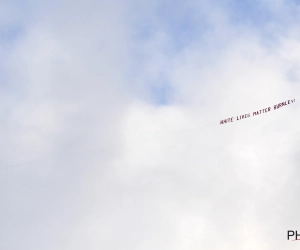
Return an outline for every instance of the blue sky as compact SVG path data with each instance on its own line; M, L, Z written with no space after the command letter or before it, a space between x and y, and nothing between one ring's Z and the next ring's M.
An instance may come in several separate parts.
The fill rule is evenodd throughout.
M150 6L145 14L139 15L133 30L134 38L138 39L137 41L138 45L135 53L140 54L138 61L148 60L149 54L143 56L145 44L151 43L155 39L158 34L163 34L163 38L156 50L152 51L153 57L163 55L170 60L166 62L166 67L170 66L176 57L181 54L187 49L191 47L198 47L198 49L203 50L204 60L211 60L210 57L215 57L227 51L233 42L240 37L244 37L248 35L254 36L259 39L259 43L267 49L277 47L283 37L284 38L290 26L297 22L297 8L295 3L291 2L282 5L263 1L222 1L197 3L191 2L180 2L176 3L168 1L163 1ZM155 96L149 99L159 104L166 105L166 99L172 100L172 98L164 98L173 94L176 88L168 78L167 74L162 68L156 79L149 81L150 86L149 91ZM167 80L162 81L159 76L163 74ZM280 5L283 9L280 13ZM230 31L226 34L226 30Z

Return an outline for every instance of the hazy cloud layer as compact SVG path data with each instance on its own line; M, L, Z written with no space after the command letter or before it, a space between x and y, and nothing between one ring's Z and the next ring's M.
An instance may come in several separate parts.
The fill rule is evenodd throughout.
M299 249L298 243L286 240L287 230L300 230L299 206L299 99L300 55L299 6L297 1L268 1L240 3L236 1L195 2L147 1L48 1L0 2L0 88L1 144L0 163L1 230L0 243L1 249L137 249L141 250L160 249ZM219 120L263 109L283 101L296 98L295 103L271 112L220 126Z

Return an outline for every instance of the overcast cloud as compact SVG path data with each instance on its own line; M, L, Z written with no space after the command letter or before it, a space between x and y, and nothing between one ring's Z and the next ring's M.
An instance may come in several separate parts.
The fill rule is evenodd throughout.
M266 250L299 249L299 242L287 241L287 230L300 230L299 164L300 160L299 126L300 34L300 6L298 1L183 1L108 1L104 0L72 1L67 0L53 1L10 1L0 0L0 199L0 249L87 250L134 250L194 250L198 249L221 250L244 249ZM219 120L259 110L290 99L296 99L295 103L271 112L220 126Z

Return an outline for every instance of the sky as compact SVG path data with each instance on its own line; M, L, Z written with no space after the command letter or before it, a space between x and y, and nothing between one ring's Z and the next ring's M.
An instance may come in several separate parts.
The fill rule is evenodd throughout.
M142 0L98 0L74 1L0 0L0 219L0 249L86 250L153 250L192 250L197 249L218 250L245 249L266 250L299 249L299 242L287 240L287 230L300 230L300 197L298 193L300 166L299 102L300 86L300 1L285 0L239 1L235 0L194 1ZM271 106L271 112L220 126L220 120L253 112ZM273 105L294 99L294 103L273 111Z

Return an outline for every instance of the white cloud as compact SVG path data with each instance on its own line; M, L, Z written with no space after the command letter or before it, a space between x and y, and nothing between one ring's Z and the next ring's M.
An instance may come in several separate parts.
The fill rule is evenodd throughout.
M9 88L1 87L1 156L0 161L3 166L40 160L14 168L3 168L0 183L2 226L0 247L6 249L179 249L296 249L297 244L286 240L286 231L299 226L297 186L299 139L298 98L299 88L297 84L298 66L296 23L287 32L288 36L267 49L259 32L249 28L244 30L227 20L226 6L201 5L198 13L205 13L208 8L216 11L205 16L213 28L176 51L173 41L173 35L159 25L161 21L158 17L149 18L157 12L157 3L147 3L143 6L132 2L125 3L103 1L98 3L91 1L85 2L55 1L39 5L31 21L24 20L26 32L9 52L5 66ZM163 107L150 102L149 82L156 81L160 74L164 74L174 90L173 102ZM270 113L220 126L218 120L255 111L294 97L295 103ZM147 38L135 40L135 21L143 21L143 15L148 22L155 22L153 33Z

